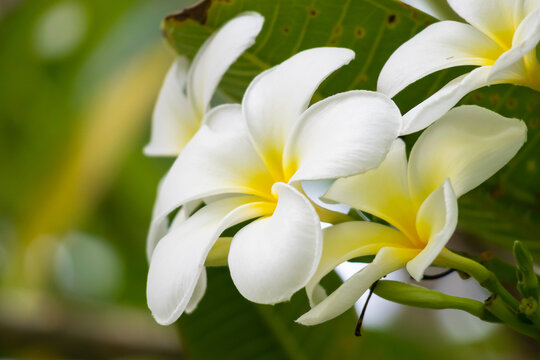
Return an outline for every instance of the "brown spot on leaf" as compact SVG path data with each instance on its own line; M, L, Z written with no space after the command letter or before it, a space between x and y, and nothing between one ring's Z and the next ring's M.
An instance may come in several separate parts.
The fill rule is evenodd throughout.
M416 11L412 11L411 14L412 19L417 19L418 17L418 12Z
M516 107L518 102L516 98L512 98L508 100L507 107L511 109L512 109Z
M473 93L473 98L475 102L481 102L483 98L483 94L481 93L475 93L474 95Z
M531 128L537 128L540 122L539 118L532 118L529 120L529 124Z
M282 30L283 30L284 33L288 33L290 32L290 28L288 26L284 26Z
M504 194L504 192L503 188L499 185L497 186L491 190L490 194L492 198L496 199L500 197Z
M387 19L388 24L390 24L390 25L395 23L397 19L397 18L396 14L390 14Z
M490 97L490 101L494 104L498 104L500 102L500 98L498 94L492 94Z
M189 19L195 20L201 24L205 24L207 20L208 10L212 3L212 0L204 0L192 6L188 7L177 13L169 15L165 18L165 22L171 21L178 22L182 22Z
M318 9L311 7L309 9L308 7L308 12L309 16L313 17L317 16L319 12Z
M365 35L365 29L363 27L359 26L356 26L354 32L356 37L359 38L363 38Z

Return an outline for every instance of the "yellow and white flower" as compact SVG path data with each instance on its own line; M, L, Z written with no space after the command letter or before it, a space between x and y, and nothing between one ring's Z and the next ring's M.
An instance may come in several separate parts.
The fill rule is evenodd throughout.
M378 90L392 97L412 83L434 72L451 67L467 65L480 66L470 72L451 81L432 96L406 113L403 118L402 135L413 133L426 127L443 115L468 93L483 86L502 83L508 83L525 86L540 91L540 67L536 54L536 48L540 40L540 0L449 0L440 2L424 0L406 0L405 2L443 20L429 26L397 49L390 57L381 71L378 81ZM452 16L452 10L466 22L447 20L458 16Z
M376 216L390 225L361 221L347 222L325 229L322 256L317 271L306 287L312 309L296 321L311 326L326 321L346 311L376 280L405 266L413 278L420 281L426 268L452 254L445 246L455 230L458 215L457 198L474 188L490 177L514 156L526 139L526 127L523 122L501 116L488 110L474 106L461 106L450 111L421 135L414 146L407 163L404 143L401 139L396 140L386 158L380 166L363 174L337 180L325 195L325 199L346 204ZM353 276L327 297L319 282L329 272L341 263L353 258L367 255L376 255L372 262Z
M308 107L313 94L321 82L330 74L353 59L354 51L341 48L316 48L301 52L256 77L246 91L241 105L221 105L208 113L200 130L186 146L160 185L148 242L150 261L147 292L148 305L157 321L162 324L172 323L185 311L192 311L206 289L205 262L228 264L233 281L241 294L251 301L270 304L287 300L297 291L305 286L317 268L322 249L322 236L320 221L326 214L315 206L303 193L300 182L304 180L328 179L361 173L378 166L386 155L399 131L401 116L398 107L385 95L366 91L352 91L335 95ZM160 239L169 215L177 208L203 199L207 205L185 219L173 223L165 236ZM249 219L256 219L244 227L231 239L217 239L225 229Z
M166 76L153 113L151 142L144 148L144 154L152 156L177 156L201 126L202 120L209 109L209 105L213 95L223 75L242 53L253 44L263 25L264 18L256 12L246 12L229 21L206 40L199 50L190 67L187 59L181 56L176 59Z

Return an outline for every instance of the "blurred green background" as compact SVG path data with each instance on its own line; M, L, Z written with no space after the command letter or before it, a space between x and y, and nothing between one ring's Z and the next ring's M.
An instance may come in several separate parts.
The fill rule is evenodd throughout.
M242 358L226 346L216 349L188 331L201 324L197 314L185 317L182 334L186 356L175 328L156 325L146 307L145 293L147 264L144 250L145 240L157 183L173 160L143 157L142 148L149 137L150 116L157 92L175 54L162 39L159 25L163 17L194 2L189 0L0 0L0 357L39 359L95 359ZM363 338L353 339L354 320L345 331L348 335L343 344L354 342L364 356L385 359L479 358L484 359L535 359L539 344L497 327L479 327L473 318L449 312L446 320L437 312L400 307L391 320L379 323L373 310L366 319L366 332ZM210 289L198 312L211 320L229 298ZM265 358L311 358L298 352L277 351L276 347L291 348L290 340L277 335ZM267 323L259 323L242 324L280 333ZM245 304L241 301L236 309L241 316L251 316ZM286 310L284 304L265 313L271 317ZM226 273L210 272L213 277L227 282ZM240 341L245 345L252 341L247 330ZM226 323L231 315L221 312L220 323ZM336 358L330 350L323 358Z

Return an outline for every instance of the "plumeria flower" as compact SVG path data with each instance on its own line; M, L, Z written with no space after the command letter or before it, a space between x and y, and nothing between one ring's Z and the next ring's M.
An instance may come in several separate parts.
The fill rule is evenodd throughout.
M475 106L461 106L450 111L421 135L412 149L408 164L403 140L396 140L386 158L378 168L356 176L337 180L325 195L326 199L346 204L376 216L390 225L361 221L347 222L325 229L322 256L318 269L306 287L312 309L296 321L311 326L326 321L346 311L378 279L405 266L413 278L420 281L426 268L446 254L453 254L444 247L455 231L458 215L457 198L474 188L490 177L513 157L526 139L526 127L523 122L501 116L491 111ZM328 297L318 282L338 265L352 258L367 255L376 255L373 261L346 281Z
M205 265L228 264L234 283L243 296L254 302L272 304L287 300L297 291L305 286L317 267L322 249L321 219L332 221L323 210L314 205L303 193L300 182L304 180L327 179L360 173L376 167L386 155L399 131L401 115L396 105L385 95L366 91L352 91L335 95L308 107L311 98L320 83L330 74L353 59L354 51L341 48L316 48L301 52L256 77L245 92L241 105L221 105L208 113L200 130L186 146L163 181L159 191L149 238L150 250L157 243L151 257L147 290L148 305L157 321L162 324L171 324L185 311L192 311L205 290ZM166 236L158 238L168 215L180 206L202 199L207 205L181 221L173 223ZM232 239L218 238L225 229L250 219L256 219L236 233Z
M262 27L264 20L262 16L254 12L246 12L224 24L219 30L209 37L201 47L190 66L187 59L181 56L176 59L166 76L153 113L151 142L144 148L144 154L154 156L177 156L200 127L204 115L208 112L211 99L223 75L242 53L253 44Z
M409 134L423 129L442 116L464 96L473 90L487 85L508 83L525 86L540 91L540 67L536 54L536 48L540 40L540 0L450 0L439 2L424 0L408 0L404 2L423 10L443 20L429 26L397 49L390 57L381 72L378 81L378 90L392 97L412 83L434 72L455 66L472 65L479 67L453 80L429 98L412 109L404 115L401 135ZM452 14L448 4L465 22L447 20Z

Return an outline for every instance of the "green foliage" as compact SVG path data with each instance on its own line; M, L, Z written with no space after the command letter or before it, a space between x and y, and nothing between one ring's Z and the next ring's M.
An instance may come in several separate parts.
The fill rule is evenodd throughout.
M431 359L435 357L439 359L452 359L450 355L440 354L434 347L413 340L407 341L395 336L367 330L361 338L354 337L354 331L357 319L352 310L335 319L318 326L308 327L294 323L293 321L309 309L305 293L301 292L295 295L290 302L271 306L260 305L248 301L237 292L226 268L208 268L208 288L204 297L193 314L184 314L177 323L186 355L192 359L262 359L307 359L311 360L324 359L352 359L369 357L380 359ZM335 274L325 279L325 287L330 288L337 286L340 282Z
M357 58L347 66L339 70L323 83L314 97L314 101L332 94L353 89L375 90L378 73L392 52L435 19L393 0L287 0L277 1L255 0L205 0L194 7L166 18L162 25L165 36L176 51L191 58L206 38L221 25L242 11L252 10L263 14L266 20L264 27L255 44L230 69L220 85L221 92L233 101L239 101L246 87L254 76L266 69L281 62L300 50L322 46L339 46L354 49ZM540 171L540 94L530 89L511 85L497 85L481 89L470 94L461 103L476 104L496 111L506 116L523 119L529 127L528 142L512 162L489 181L463 198L460 203L460 226L469 233L509 249L516 238L523 241L533 253L540 254L540 243L536 240L540 230ZM471 69L463 67L439 72L418 81L394 98L404 113L458 75Z

